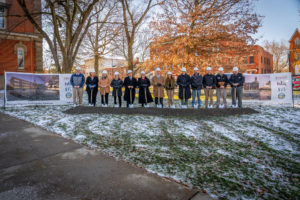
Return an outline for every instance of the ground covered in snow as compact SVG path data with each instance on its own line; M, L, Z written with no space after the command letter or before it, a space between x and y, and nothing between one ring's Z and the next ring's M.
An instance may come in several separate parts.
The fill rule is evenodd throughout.
M221 117L205 118L161 117L155 116L104 114L83 114L73 115L64 113L70 106L43 106L39 107L12 108L0 109L0 111L25 120L83 144L100 149L119 159L123 159L153 172L207 192L213 197L236 199L300 199L300 108L285 108L265 106L251 106L260 113L257 114Z

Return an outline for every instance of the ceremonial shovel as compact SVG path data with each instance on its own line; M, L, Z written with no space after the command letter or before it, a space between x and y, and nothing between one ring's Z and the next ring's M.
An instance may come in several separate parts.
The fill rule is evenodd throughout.
M129 108L133 108L134 107L132 103L132 88L130 88L130 101Z
M145 98L145 103L144 107L146 108L150 108L149 107L147 99L146 87L147 89L146 85L144 88Z

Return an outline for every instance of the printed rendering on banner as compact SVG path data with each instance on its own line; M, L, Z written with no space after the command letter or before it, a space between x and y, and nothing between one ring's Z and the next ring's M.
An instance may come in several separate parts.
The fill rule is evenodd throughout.
M244 91L244 95L243 95L245 100L249 99L250 100L271 100L271 83L270 78L271 74L246 74L245 77Z
M68 85L70 81L70 74L35 74L27 73L5 72L5 100L7 106L12 105L42 105L61 104L65 104L70 102L69 98L72 98L72 93L69 92L72 88Z
M7 101L19 101L23 100L32 101L39 101L56 100L60 100L59 79L59 75L44 75L24 74L8 73L6 76L6 97Z

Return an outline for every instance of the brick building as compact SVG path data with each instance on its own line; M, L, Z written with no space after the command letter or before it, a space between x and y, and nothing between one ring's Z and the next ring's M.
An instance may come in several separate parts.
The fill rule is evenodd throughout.
M270 53L264 50L265 49L258 45L256 45L252 47L254 51L253 52L253 53L248 55L248 56L242 58L243 62L238 65L238 66L243 72L257 74L262 74L273 73L273 55ZM243 61L248 61L246 62Z
M39 33L24 15L22 8L18 4L16 0L0 0L0 88L3 88L3 76L5 71L14 72L43 72L42 59L42 39ZM41 0L28 0L26 1L29 11L37 13L41 12ZM38 23L41 24L41 16L36 16L35 18Z
M219 66L223 66L225 73L231 73L234 66L238 66L241 72L243 73L256 74L260 74L273 73L273 55L266 51L259 45L254 45L256 46L251 46L251 49L247 55L231 55L233 54L224 55L220 58L218 57L216 66L211 66L213 70L213 73L217 73ZM168 42L161 44L157 49L157 44L155 49L150 47L150 59L155 59L159 60L160 56L166 54L160 52L168 52L168 46L173 42ZM195 57L201 59L202 63L209 63L205 61L214 60L214 54L211 54L211 56L206 58L202 56L195 53ZM165 66L161 65L161 68L164 74L165 73L173 68L169 66ZM204 64L198 67L201 73L204 73L206 68L209 64ZM213 47L211 51L216 51Z
M300 33L298 29L296 29L296 30L292 36L289 42L290 43L289 52L289 70L292 74L293 75L300 75Z

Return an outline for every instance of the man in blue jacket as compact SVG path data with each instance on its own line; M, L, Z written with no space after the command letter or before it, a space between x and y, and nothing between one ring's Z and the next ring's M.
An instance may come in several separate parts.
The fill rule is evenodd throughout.
M70 79L70 82L73 88L73 102L74 106L75 106L79 104L80 105L82 104L83 88L85 82L85 78L81 71L80 67L76 67L76 71L74 75L73 73ZM76 102L79 101L79 103Z
M191 78L192 95L192 107L196 108L200 108L201 106L201 98L200 100L202 84L203 79L201 74L199 74L198 69L196 66L194 69L194 73ZM196 106L195 103L196 95L197 97L198 104Z
M232 107L235 108L237 107L236 102L236 96L238 99L238 107L241 108L242 106L243 87L244 81L245 83L245 79L241 72L239 74L238 67L234 67L233 70L233 74L230 76L229 81L230 84L232 88Z

